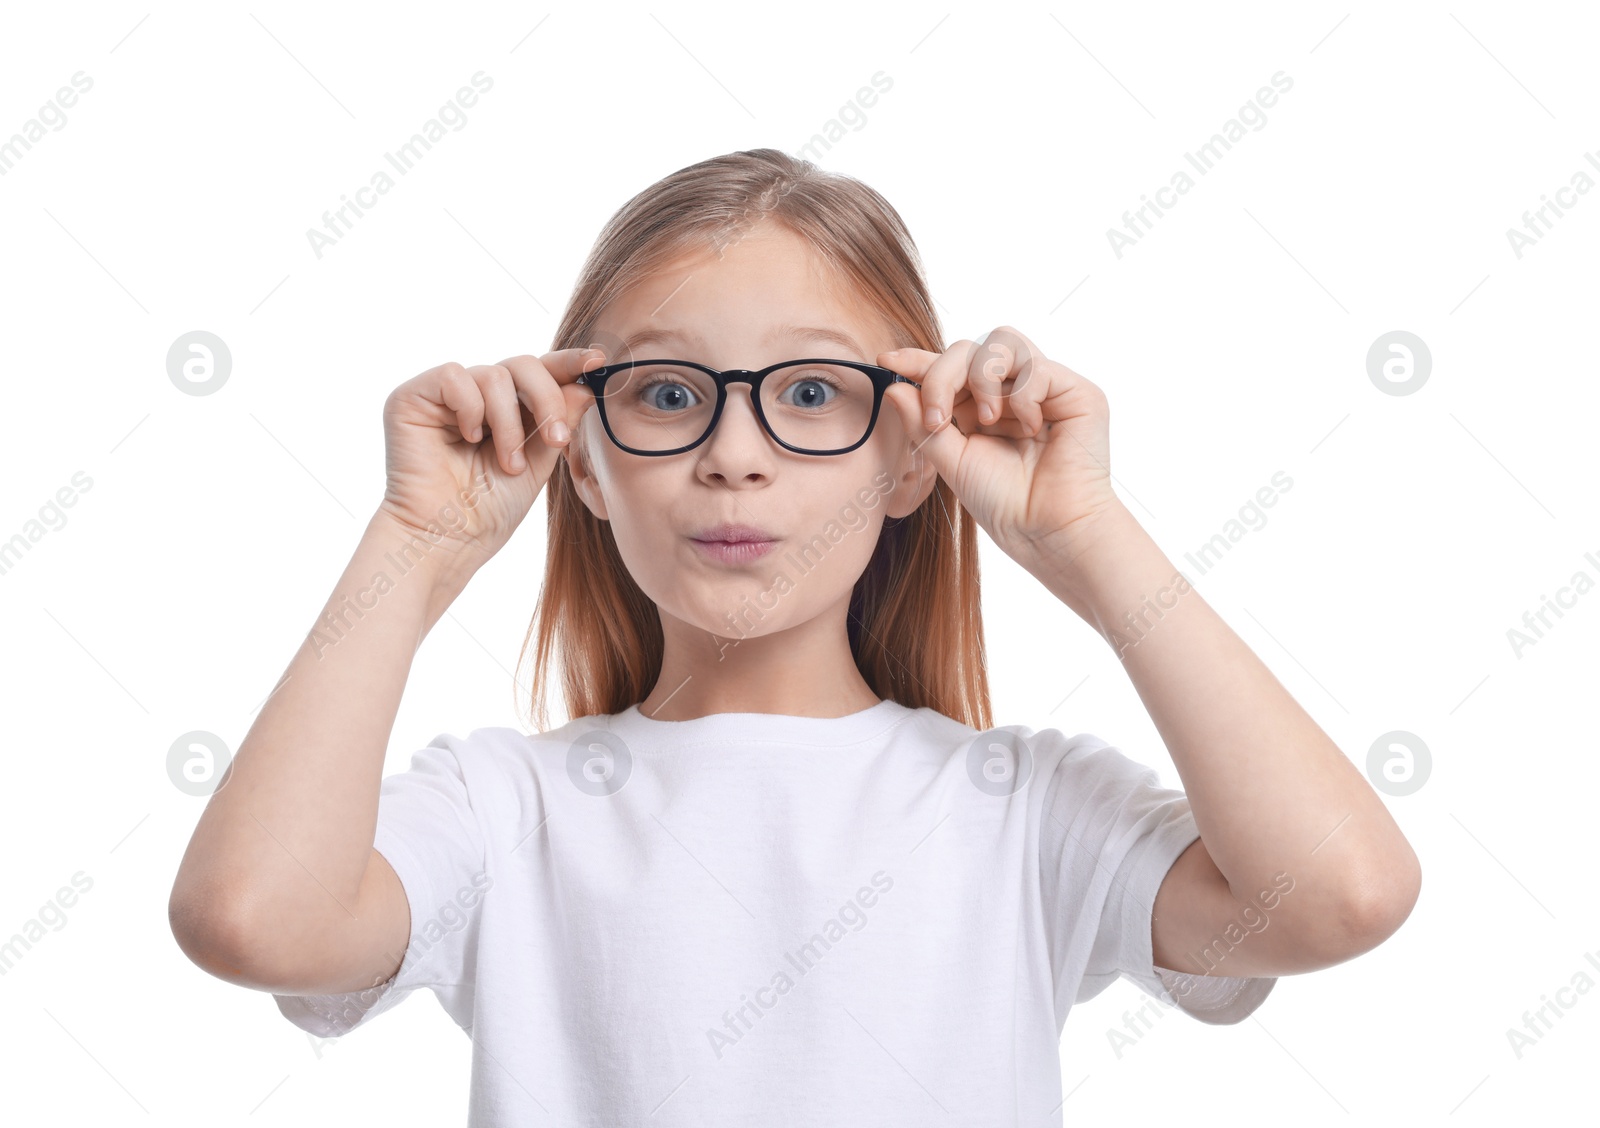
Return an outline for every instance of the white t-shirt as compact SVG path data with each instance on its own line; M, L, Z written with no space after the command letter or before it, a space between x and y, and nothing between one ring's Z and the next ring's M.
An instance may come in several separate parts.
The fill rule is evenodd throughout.
M287 1019L319 1037L341 1036L425 986L473 1041L469 1126L770 1124L880 1126L1061 1124L1060 1034L1069 1009L1123 977L1208 1023L1236 1023L1256 1009L1276 979L1178 975L1153 966L1151 922L1155 894L1170 866L1199 835L1185 795L1159 786L1157 774L1095 737L1006 725L981 732L932 710L886 701L839 719L728 712L679 722L651 719L637 710L580 718L542 735L498 727L438 738L382 783L374 844L401 877L411 908L411 941L396 976L378 988L327 997L274 996Z

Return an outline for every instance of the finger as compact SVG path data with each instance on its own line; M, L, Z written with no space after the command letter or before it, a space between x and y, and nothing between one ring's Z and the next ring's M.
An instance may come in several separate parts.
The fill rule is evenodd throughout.
M911 452L925 456L940 476L953 484L967 440L966 436L956 427L945 425L930 433L926 430L923 401L917 388L898 383L886 390L885 397L899 414Z
M606 359L601 351L576 348L560 350L538 357L525 355L509 358L500 363L510 371L520 399L534 421L532 430L546 446L559 447L570 441L571 431L586 404L582 401L593 402L593 393L575 382L580 375L599 366Z
M928 431L943 427L951 421L956 391L965 386L966 362L974 346L973 342L964 340L951 345L945 352L936 354L926 350L907 348L879 355L885 366L921 383L921 400L923 412L922 431Z
M1050 364L1032 341L1010 325L1002 325L989 332L978 348L983 360L975 361L974 372L968 378L982 402L992 390L997 397L989 413L979 416L988 425L1008 414L1019 419L1032 420L1035 432L1043 425L1043 415L1037 406L1050 396L1052 373Z
M1029 424L1031 434L1038 434L1045 425L1042 404L1061 388L1059 375L1065 371L1064 367L1049 360L1030 339L1008 324L995 329L986 339L986 343L1001 342L1012 354L1010 387L1003 392L1011 414Z
M908 347L879 353L877 357L877 363L913 380L919 382L933 362L941 354L913 347Z
M958 404L955 410L955 424L957 429L970 436L975 434L1012 439L1028 438L1036 434L1035 429L1008 412L998 422L986 424L979 422L974 401L969 401L966 405Z
M481 441L484 412L484 403L476 382L461 365L452 362L439 367L439 398L456 416L456 426L464 441L475 444Z
M606 352L602 347L574 347L549 352L535 359L556 382L563 386L575 383L579 377L605 360Z
M1024 377L1020 377L1009 398L1009 404L1012 415L1025 424L1029 435L1037 434L1044 426L1043 402L1050 396L1053 387L1057 387L1056 372L1059 366L1036 357L1031 360L1031 366Z
M1008 344L994 339L994 333L987 335L983 343L975 345L968 363L966 383L975 402L975 408L978 422L987 425L998 422L1003 415L1007 393L1003 383L1011 376L1016 365L1016 353Z
M884 400L890 409L899 417L906 437L912 445L920 442L927 434L923 423L922 408L919 390L907 384L895 383L885 390Z
M931 403L939 415L935 422L933 413L927 412L927 419L934 427L944 427L953 424L957 403L976 396L977 392L969 383L969 376L973 372L977 346L973 341L963 339L950 346L930 367L923 383L923 399L925 405Z
M515 389L509 371L500 365L477 365L467 370L476 382L484 400L486 417L501 468L508 474L515 475L525 467L526 461L522 451L523 427Z

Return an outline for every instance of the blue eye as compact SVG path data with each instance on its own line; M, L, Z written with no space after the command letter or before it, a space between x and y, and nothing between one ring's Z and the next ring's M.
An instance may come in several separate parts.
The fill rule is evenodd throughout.
M686 396L690 400L694 400L694 394L692 390L674 378L673 374L659 373L644 380L638 388L638 396L651 408L665 411L669 413L695 406L695 402L684 402ZM667 394L663 396L652 391L652 389L660 389Z
M824 407L835 399L845 390L835 378L821 371L807 374L796 379L784 389L783 394L800 389L806 389L803 395L797 394L797 398L789 405L804 408L817 408ZM823 388L831 391L832 395L825 398L818 398L824 395Z

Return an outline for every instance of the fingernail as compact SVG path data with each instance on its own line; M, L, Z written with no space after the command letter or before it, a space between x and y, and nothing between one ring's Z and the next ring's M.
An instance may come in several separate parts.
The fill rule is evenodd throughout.
M550 436L553 443L563 443L568 440L569 434L567 426L561 422L557 422L552 425L550 429Z
M525 465L525 459L522 450L519 448L513 452L510 461L513 470L521 471Z
M939 408L935 407L928 407L925 412L925 421L926 425L930 430L938 427L942 418L942 414Z
M993 421L994 417L994 409L992 405L988 403L984 403L980 408L980 414L982 422L989 423Z

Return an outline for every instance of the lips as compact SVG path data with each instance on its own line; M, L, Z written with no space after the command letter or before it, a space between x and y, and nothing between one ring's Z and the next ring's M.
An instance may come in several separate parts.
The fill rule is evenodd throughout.
M691 540L696 546L696 550L707 559L730 565L744 565L759 559L776 549L778 541L743 541L739 542Z
M746 565L775 550L778 542L773 534L749 525L727 523L704 529L690 538L704 558L727 565Z
M776 540L775 535L749 525L727 523L705 529L693 535L691 539L704 543L738 544L768 542Z

